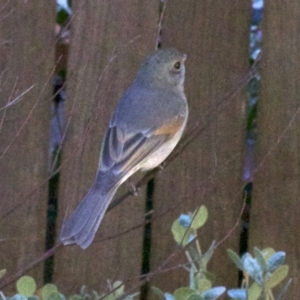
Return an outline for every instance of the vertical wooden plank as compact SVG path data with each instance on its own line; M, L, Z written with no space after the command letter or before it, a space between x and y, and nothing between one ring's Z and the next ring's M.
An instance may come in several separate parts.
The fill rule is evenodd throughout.
M74 8L67 86L66 121L68 125L66 138L63 149L63 157L59 203L59 227L63 220L76 206L90 187L94 180L98 163L101 141L114 108L121 96L134 78L142 60L155 49L158 19L159 13L158 2L142 1L135 0L125 1L113 0L115 1L75 1ZM107 214L102 222L94 243L85 252L77 246L64 247L56 256L54 281L67 293L74 290L78 291L83 284L98 291L103 291L107 284L107 279L114 280L120 279L125 282L133 278L135 282L140 273L142 251L143 227L131 231L123 235L119 234L143 222L145 204L144 197L144 191L140 191L140 197L129 199ZM130 281L125 285L129 286L134 283ZM110 240L106 237L115 237Z
M174 220L182 213L192 212L202 204L207 206L209 213L209 219L207 223L199 233L201 244L204 252L214 240L219 241L225 237L238 220L242 204L242 175L244 132L244 116L245 94L242 90L217 114L218 103L241 80L248 70L248 53L250 10L251 6L250 1L208 1L192 1L188 4L182 1L168 1L163 24L162 46L175 46L188 54L186 65L186 92L190 108L190 114L187 130L192 128L198 121L202 125L209 115L210 121L201 135L187 148L185 152L164 171L160 173L155 182L154 212L153 235L152 262L152 271L156 270L176 248L171 232L171 226ZM230 262L225 251L228 247L238 250L239 228L230 235L226 241L217 248L209 268L217 277L216 283L230 287L237 285L237 271ZM174 289L188 284L188 273L184 270L178 268L167 273L163 273L154 277L152 284L159 287L164 291L172 292ZM165 267L175 266L182 262L184 258L175 256Z
M6 268L9 273L14 272L29 263L45 250L45 241L46 216L48 192L47 171L49 159L49 137L52 89L52 71L54 64L54 46L55 2L38 2L13 0L1 2L0 23L0 89L1 93L0 102L0 189L1 193L0 210L0 249L1 253L0 260L1 268ZM38 284L42 283L43 264L40 264L29 273L37 279Z
M299 1L291 1L285 7L279 0L271 1L266 0L262 27L263 33L263 38L261 70L262 84L258 108L256 156L257 170L254 179L254 193L252 203L250 221L250 249L255 246L259 248L272 247L276 250L286 251L287 261L290 267L289 277L293 278L292 284L286 297L288 299L297 299L299 294L299 273L300 269L299 260L300 235L299 230L300 225L299 188L299 81L300 68L299 55L300 44L298 28L300 5Z

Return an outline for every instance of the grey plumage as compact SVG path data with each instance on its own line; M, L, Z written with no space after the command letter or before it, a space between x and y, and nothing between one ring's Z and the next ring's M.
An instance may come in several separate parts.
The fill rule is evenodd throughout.
M183 87L185 71L184 64L186 56L174 49L156 51L152 56L148 57L139 70L136 78L120 100L113 115L103 140L98 169L95 182L74 212L63 224L60 236L61 241L65 244L77 243L84 249L90 245L110 202L119 186L129 177L138 170L146 170L156 167L170 154L180 138L185 127L188 115L188 108Z

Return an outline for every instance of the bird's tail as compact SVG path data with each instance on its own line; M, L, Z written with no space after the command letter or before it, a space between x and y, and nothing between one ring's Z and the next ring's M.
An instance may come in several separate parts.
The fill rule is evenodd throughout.
M92 242L94 238L96 232L112 198L117 190L117 186L112 188L110 191L103 193L102 189L95 183L90 189L71 216L63 223L62 228L60 235L60 239L64 245L76 243L83 249L86 249Z

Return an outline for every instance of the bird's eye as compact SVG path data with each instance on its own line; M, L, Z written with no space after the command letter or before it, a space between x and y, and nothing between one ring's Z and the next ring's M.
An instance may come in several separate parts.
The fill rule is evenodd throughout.
M174 64L174 69L179 70L180 70L181 67L181 63L179 61Z

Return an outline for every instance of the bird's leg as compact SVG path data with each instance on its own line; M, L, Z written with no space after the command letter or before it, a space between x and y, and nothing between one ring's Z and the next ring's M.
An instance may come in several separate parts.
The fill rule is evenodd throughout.
M134 196L138 196L138 190L136 186L132 181L130 177L127 182L128 184L130 193Z
M166 162L164 161L158 166L159 170L160 171L161 171L165 168L166 164Z

